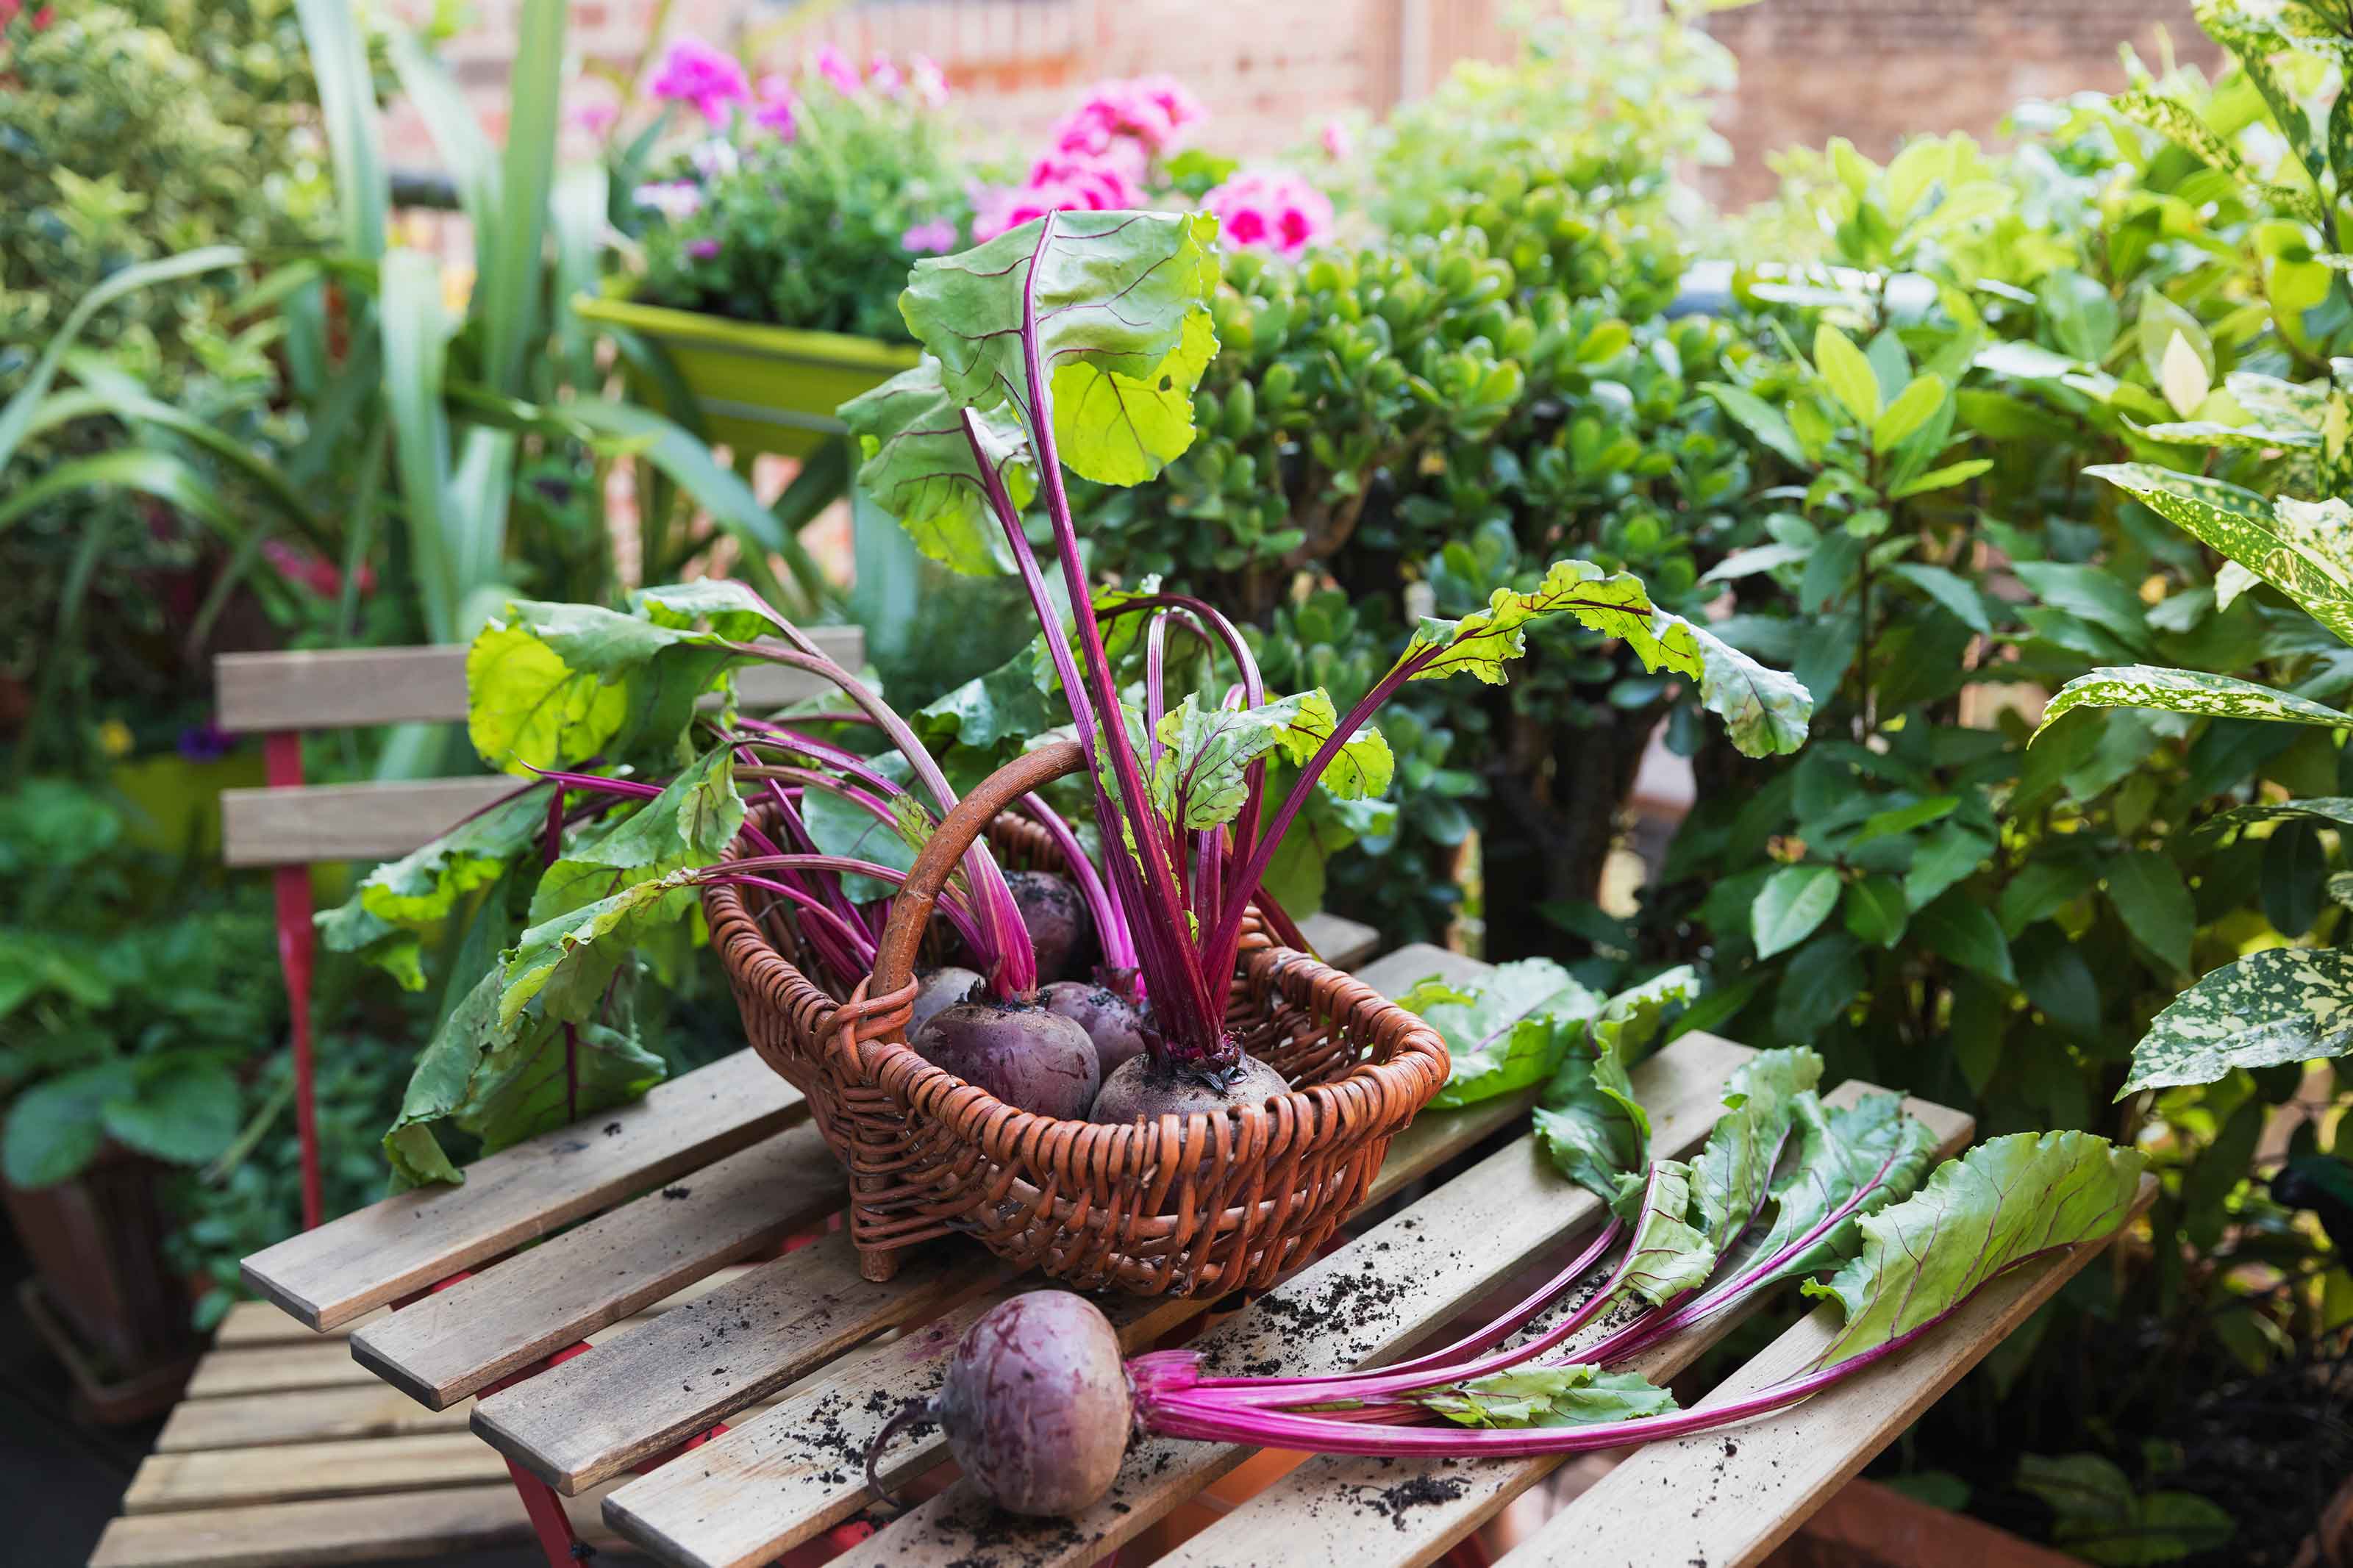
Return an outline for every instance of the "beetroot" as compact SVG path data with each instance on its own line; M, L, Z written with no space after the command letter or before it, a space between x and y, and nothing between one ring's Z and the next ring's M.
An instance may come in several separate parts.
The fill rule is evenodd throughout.
M1006 878L1035 952L1038 980L1042 984L1071 978L1082 972L1092 954L1094 934L1093 921L1077 888L1064 877L1042 871L1019 871Z
M1170 1114L1185 1115L1196 1111L1213 1112L1253 1103L1287 1091L1290 1086L1278 1071L1251 1057L1242 1056L1224 1091L1196 1071L1155 1063L1148 1054L1132 1058L1106 1079L1088 1117L1094 1122L1117 1124Z
M1116 1476L1132 1426L1132 1395L1117 1335L1102 1312L1081 1297L1061 1290L1038 1290L1013 1297L985 1313L960 1340L937 1395L892 1421L867 1456L871 1480L879 1449L911 1415L929 1416L942 1427L954 1457L967 1477L1000 1508L1029 1516L1073 1514L1104 1496Z
M905 1031L905 1037L912 1041L935 1015L947 1006L965 1001L983 979L973 969L945 964L923 974Z
M1102 1074L1093 1045L1083 1027L1070 1019L1029 1003L995 1001L983 996L948 1005L936 1012L909 1043L924 1059L1019 1109L1061 1119L1084 1118L1096 1095Z
M1057 982L1043 988L1040 998L1048 1010L1078 1022L1095 1045L1101 1072L1107 1079L1131 1058L1145 1051L1145 1021L1131 999L1102 984L1071 980Z

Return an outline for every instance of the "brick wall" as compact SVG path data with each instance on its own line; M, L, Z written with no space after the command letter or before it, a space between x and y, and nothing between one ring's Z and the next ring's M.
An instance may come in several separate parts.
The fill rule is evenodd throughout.
M1734 166L1709 176L1713 195L1734 205L1771 194L1774 183L1765 154L1794 145L1817 145L1842 134L1867 154L1884 160L1906 132L1964 130L1990 140L2009 110L2026 98L2058 99L2085 89L2113 90L2125 85L2117 46L2128 41L2154 65L2162 31L2182 58L2211 62L2215 52L2192 20L2190 0L1764 0L1714 17L1710 29L1739 59L1740 87L1715 123L1736 150Z
M1218 150L1266 157L1293 146L1335 112L1380 110L1435 81L1458 57L1497 55L1506 45L1496 20L1514 0L849 0L787 38L776 29L796 9L776 0L672 0L670 28L728 44L774 37L765 53L779 64L822 39L862 58L877 50L933 55L959 90L967 123L1008 150L1023 151L1096 78L1166 70L1186 82L1214 115L1204 140ZM1740 60L1741 88L1718 118L1738 161L1706 179L1714 195L1737 205L1771 191L1767 153L1841 134L1883 158L1905 132L1964 130L1989 138L2017 100L2122 84L2116 46L2127 40L2154 60L2161 26L2189 58L2212 55L2190 17L2190 0L1763 0L1715 16L1709 25ZM518 0L473 0L473 26L446 47L454 69L497 134ZM655 0L574 0L573 46L590 59L634 59L658 5ZM396 113L390 140L396 163L430 165L431 147L412 115ZM413 12L427 0L399 0Z

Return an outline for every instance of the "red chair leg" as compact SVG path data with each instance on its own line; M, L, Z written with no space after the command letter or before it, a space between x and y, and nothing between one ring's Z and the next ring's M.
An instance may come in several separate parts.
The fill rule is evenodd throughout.
M509 1458L506 1466L551 1568L571 1568L586 1556L556 1493L547 1484Z
M322 1180L316 1116L311 1011L313 955L312 902L309 868L300 864L277 868L272 875L279 952L289 998L293 1056L294 1096L301 1156L304 1229L315 1228L323 1218ZM275 731L265 738L266 777L271 787L299 786L304 779L299 733Z

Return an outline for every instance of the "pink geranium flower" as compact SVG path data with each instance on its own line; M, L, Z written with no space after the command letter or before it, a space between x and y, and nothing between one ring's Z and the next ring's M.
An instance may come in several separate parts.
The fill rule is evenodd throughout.
M867 68L867 85L884 97L896 97L904 86L904 79L897 65L885 54L878 52L871 56Z
M733 104L747 101L751 94L743 68L733 58L699 38L685 36L673 42L650 88L657 99L692 104L708 122L723 123Z
M1321 133L1321 144L1327 157L1335 162L1344 162L1351 156L1353 150L1353 139L1346 125L1341 119L1335 117L1326 122Z
M902 248L913 255L934 255L947 252L955 247L957 237L956 226L948 219L936 219L913 225L907 228L900 238Z
M1221 237L1236 246L1270 250L1287 258L1294 258L1332 228L1335 215L1329 199L1320 190L1298 175L1283 171L1244 171L1205 194L1202 205L1219 219Z
M1113 154L1123 141L1133 142L1146 157L1156 157L1174 148L1187 130L1207 117L1199 102L1172 78L1159 76L1128 80L1111 80L1097 84L1081 104L1055 128L1053 145L1057 152L1099 159Z
M863 85L857 70L845 54L834 45L827 44L818 47L812 56L812 65L817 73L837 90L846 95L857 94Z
M788 142L797 136L798 100L788 79L783 75L771 73L760 79L754 118L755 122Z

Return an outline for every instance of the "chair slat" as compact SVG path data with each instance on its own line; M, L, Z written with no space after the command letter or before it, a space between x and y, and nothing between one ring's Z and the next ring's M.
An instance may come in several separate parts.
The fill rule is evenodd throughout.
M491 1486L124 1517L110 1522L90 1561L90 1568L317 1568L325 1564L436 1557L441 1554L530 1542L533 1538L520 1499L511 1483ZM610 1540L592 1506L575 1506L574 1529L592 1543Z
M1302 933L1323 961L1335 968L1353 970L1373 957L1378 947L1379 932L1371 926L1327 912L1318 912L1301 921Z
M396 1389L373 1385L184 1401L173 1409L154 1445L159 1454L465 1430L470 1404L438 1412L426 1409Z
M503 1459L467 1430L301 1445L150 1455L141 1465L122 1500L122 1511L132 1515L505 1483L509 1476Z
M1250 1498L1155 1563L1155 1568L1409 1568L1428 1563L1559 1466L1561 1458L1546 1456L1461 1462L1437 1471L1360 1457L1314 1458ZM1760 1299L1714 1316L1633 1359L1628 1366L1663 1386L1765 1302ZM1966 1148L1975 1125L1967 1113L1908 1098L1905 1109L1936 1134L1940 1160ZM1847 1105L1877 1089L1852 1080L1824 1098L1832 1105ZM1608 1330L1597 1324L1579 1337L1588 1342ZM1566 1347L1546 1359L1567 1362L1577 1358ZM1425 1479L1437 1484L1406 1489Z
M502 774L403 783L237 788L221 791L223 863L233 868L348 861L376 862L404 856L524 786L524 782Z
M469 1166L463 1185L419 1190L396 1196L284 1241L243 1260L244 1277L254 1289L315 1330L334 1327L605 1207L733 1152L780 1131L802 1110L800 1096L747 1049L655 1088L642 1101L512 1147Z
M432 1408L442 1408L702 1277L824 1217L847 1201L838 1166L813 1123L804 1123L662 1187L420 1300L352 1335L351 1353L364 1368Z
M466 647L449 645L382 648L221 655L216 663L217 723L237 733L344 728L412 721L462 721L467 715ZM739 700L753 709L782 706L826 689L820 681L797 670L765 665L743 670L736 679ZM807 634L832 659L854 670L863 660L863 633L855 626L807 627Z
M1716 1568L1744 1568L1761 1560L1820 1502L1849 1479L2105 1247L2112 1237L2017 1268L1989 1283L1948 1321L1914 1344L1778 1415L1729 1431L1652 1445L1638 1450L1503 1560L1511 1568L1647 1560L1661 1540L1673 1539L1677 1552ZM1826 1302L1737 1371L1697 1406L1704 1410L1760 1390L1808 1367L1832 1343L1843 1320L1835 1304ZM2156 1179L2145 1176L2133 1212L2140 1213L2156 1195Z
M889 1283L865 1282L848 1236L836 1232L756 1269L735 1285L481 1402L472 1422L478 1436L568 1495L609 1479L811 1373L875 1332L929 1314L1006 1279L1011 1271L967 1250L941 1247L910 1258Z
M332 1343L337 1354L348 1362L349 1353L344 1342L357 1327L389 1315L384 1308L324 1331L315 1331L292 1320L282 1309L267 1300L246 1300L234 1304L215 1331L214 1351L243 1351L275 1345L309 1346ZM733 1280L745 1271L748 1266L730 1264L642 1310L640 1317L657 1314ZM376 1380L361 1369L369 1383Z
M304 1389L372 1385L376 1381L366 1369L353 1363L346 1341L333 1336L308 1344L288 1344L214 1352L205 1355L191 1376L184 1398L197 1399Z
M1564 1246L1600 1217L1599 1200L1557 1175L1525 1135L1338 1251L1320 1260L1192 1342L1210 1376L1271 1370L1285 1376L1340 1371L1381 1360L1508 1279L1524 1260ZM1094 1563L1249 1457L1247 1447L1155 1437L1132 1445L1108 1495L1068 1521L1012 1521L965 1482L956 1484L836 1560L839 1567L1045 1568ZM1644 1063L1635 1083L1653 1119L1653 1148L1670 1156L1698 1146L1720 1112L1724 1078L1748 1052L1725 1042L1694 1034Z

